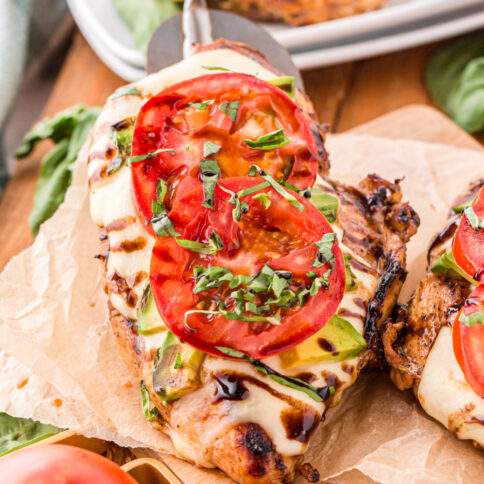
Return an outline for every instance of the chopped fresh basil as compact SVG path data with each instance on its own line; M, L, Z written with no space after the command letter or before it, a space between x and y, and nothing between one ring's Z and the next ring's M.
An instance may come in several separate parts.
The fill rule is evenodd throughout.
M218 233L214 230L210 235L208 243L204 243L192 240L186 239L182 239L176 238L175 240L178 245L193 252L199 253L207 255L214 255L218 252L223 249L223 242Z
M270 194L265 192L263 193L259 193L252 196L252 199L257 200L263 205L264 209L268 209L270 207L271 203Z
M313 189L311 192L311 197L310 201L325 217L330 224L336 222L339 205L339 199L335 196L327 193L319 189Z
M348 254L349 255L344 255L345 277L345 290L349 292L355 290L357 286L356 277L354 273L353 273L350 265L350 261L352 258L352 256Z
M204 65L200 66L204 69L211 71L214 70L225 71L229 72L233 72L231 69L219 66L202 66Z
M296 89L295 78L292 76L281 76L276 78L268 80L269 83L279 88L285 92L291 97L294 97Z
M223 102L220 106L220 110L229 116L234 123L236 120L237 115L240 103L241 102L235 101L231 101L233 102Z
M167 191L167 185L165 181L159 178L157 185L157 200L152 200L152 210L153 216L150 222L152 224L153 230L158 236L167 237L175 237L180 235L175 229L168 215L164 206L164 201Z
M274 149L279 148L291 142L286 136L283 130L279 129L261 136L255 140L245 139L244 142L246 145L253 149L260 150L270 150Z
M202 206L210 209L214 209L214 197L215 187L219 178L221 174L221 171L217 161L210 159L205 159L200 162L200 176L203 184L204 196L204 200Z
M112 127L112 141L117 151L117 155L107 168L106 173L110 175L118 171L122 167L129 156L131 149L134 126L134 118L128 118L116 124Z
M136 163L150 159L159 154L164 153L173 153L173 155L176 151L177 150L165 148L167 149L158 149L152 152L145 154L141 155L131 156L128 159L128 164L132 165L130 164Z
M220 151L221 147L219 144L209 141L205 141L203 147L203 157L206 158L212 155L216 154Z
M313 267L319 267L329 262L332 270L334 267L335 259L333 251L333 247L336 240L336 234L332 232L323 235L319 242L314 243L318 249L317 255L313 263Z
M200 102L191 102L190 101L189 106L194 108L198 111L199 111L203 112L207 110L208 106L213 105L215 102L214 98Z
M160 415L156 407L152 403L149 394L148 390L145 385L143 380L140 382L141 404L142 410L145 417L148 421L152 421Z
M473 284L477 283L473 278L466 273L456 262L451 251L448 251L441 255L437 261L434 264L431 269L432 272L437 275L452 278L461 277Z
M273 187L272 188L294 207L301 211L305 210L304 209L304 205L300 202L290 193L281 186L272 176L268 175L256 165L252 165L249 170L248 176L254 176L257 174ZM253 191L256 187L260 187L259 190L266 188L262 184L252 187ZM247 192L244 194L247 195Z
M460 322L466 326L471 327L477 325L484 326L484 312L482 311L477 311L467 316L467 315L462 314L459 320Z
M331 390L327 391L329 387L323 387L322 389L318 389L310 384L297 378L286 376L276 371L268 366L264 363L240 351L230 348L221 346L217 346L216 349L220 352L232 358L242 359L252 364L257 371L270 378L280 384L294 389L304 393L317 402L321 402L328 398L330 394L334 393L334 386L332 393Z
M192 292L195 294L214 288L220 287L223 283L228 281L230 285L235 277L228 269L218 266L204 267L196 266L193 271L195 281L195 285ZM235 288L237 286L230 286L231 288Z
M142 93L141 92L137 87L127 85L129 86L124 86L118 89L110 96L109 96L108 100L113 100L121 97L128 96L134 96L143 97Z
M464 212L463 212L472 228L476 230L484 228L484 220L480 219L476 213L475 212L472 206L468 206L470 207L465 208Z
M466 202L453 207L452 206L452 211L456 214L460 214L464 212L465 209L471 206L472 202L472 200L470 200Z
M243 190L237 192L237 196L239 199L244 197L258 192L270 186L270 182L265 182L258 184Z

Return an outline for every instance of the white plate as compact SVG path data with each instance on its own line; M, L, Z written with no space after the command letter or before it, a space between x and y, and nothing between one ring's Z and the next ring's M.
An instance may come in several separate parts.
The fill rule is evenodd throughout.
M412 24L410 28L388 29L384 31L341 40L324 47L313 46L313 50L301 50L293 54L293 59L297 67L301 69L306 69L360 59L412 47L467 32L484 26L484 10L478 5L464 10L450 12L444 15L429 18ZM146 75L144 69L127 61L125 55L121 55L121 51L111 50L114 44L107 43L101 29L92 28L94 15L88 10L80 10L84 13L79 15L78 5L90 2L93 0L67 0L82 32L92 47L103 61L115 72L125 80L132 81L142 78ZM117 27L113 27L113 32L125 27L122 23ZM85 21L83 15L87 15L90 20ZM100 4L106 0L96 0ZM420 2L420 0L406 3ZM435 0L426 0L430 3ZM479 1L484 5L484 0Z
M334 47L336 43L341 43L345 39L363 35L376 37L373 32L384 29L396 29L403 30L408 23L421 21L433 17L451 12L458 14L457 10L478 5L484 6L484 0L389 0L386 7L376 11L303 27L292 27L281 24L263 24L279 42L291 51L302 51L320 49L322 45ZM112 0L67 0L76 21L83 32L89 32L89 36L95 38L117 57L126 63L138 68L145 67L145 55L134 47L132 36L126 26L113 7Z
M430 17L439 15L480 4L484 6L483 0L389 0L386 7L375 11L316 24L299 27L278 26L265 25L280 43L291 51L304 47L308 49L315 44L320 44L324 42L331 42L348 37L356 36L381 29L386 29L396 27L402 28L404 24L420 21Z
M445 22L439 22L427 25L418 29L399 32L389 35L351 42L337 46L300 52L292 55L293 60L298 68L302 70L356 60L422 45L472 31L484 26L484 12L481 8L480 11L471 13L462 17L451 17Z

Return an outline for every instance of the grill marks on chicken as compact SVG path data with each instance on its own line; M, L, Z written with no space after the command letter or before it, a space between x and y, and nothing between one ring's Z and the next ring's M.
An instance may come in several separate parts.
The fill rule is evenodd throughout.
M433 344L442 326L450 324L452 317L462 305L469 293L469 285L465 280L455 279L446 279L430 273L421 280L416 290L408 309L402 309L394 324L387 324L383 336L384 349L387 360L391 367L391 377L396 386L401 390L417 387L426 361Z
M405 279L406 243L415 233L420 222L418 216L409 204L402 201L402 195L398 180L392 183L372 174L361 181L357 187L351 187L335 181L330 181L341 202L339 220L344 231L343 242L359 255L371 263L372 268L378 273L379 281L377 290L368 304L367 313L364 325L365 337L368 343L368 350L362 361L363 366L369 363L383 363L383 354L380 338L381 328L397 301L398 295Z

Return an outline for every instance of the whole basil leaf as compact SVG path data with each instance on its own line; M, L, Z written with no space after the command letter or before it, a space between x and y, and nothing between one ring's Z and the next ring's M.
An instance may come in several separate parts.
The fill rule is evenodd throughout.
M53 215L64 199L65 193L71 182L72 174L72 168L80 150L97 118L99 112L99 108L78 105L58 113L55 117L43 119L33 127L31 131L27 133L16 153L17 158L21 159L29 155L40 141L49 139L57 144L41 159L41 165L34 198L34 206L29 221L32 233L36 235L41 224Z
M37 422L30 419L19 418L13 417L5 413L0 413L0 457L16 450L34 443L58 433L62 430L54 426Z
M477 34L468 36L454 43L439 50L431 59L427 66L425 77L427 87L433 99L457 124L470 133L478 132L484 129L484 37L481 32Z
M113 0L114 6L120 16L131 31L135 44L140 50L145 51L148 43L153 33L160 23L179 12L181 8L181 2L177 2L173 0Z

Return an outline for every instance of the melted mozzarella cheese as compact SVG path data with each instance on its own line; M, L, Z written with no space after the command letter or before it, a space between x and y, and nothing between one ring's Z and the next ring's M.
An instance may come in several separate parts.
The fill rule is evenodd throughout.
M132 197L131 175L128 166L106 177L95 176L109 164L107 153L113 150L111 125L128 117L136 115L143 101L168 86L181 81L214 72L202 66L222 66L233 71L250 74L266 80L274 78L274 74L253 60L227 48L199 53L182 62L150 76L135 84L144 97L127 96L108 101L95 127L90 154L88 171L91 182L91 215L96 224L105 229L117 221L133 217L134 222L118 230L108 230L109 247L119 247L124 241L132 241L143 236L146 240L145 246L132 252L110 251L107 263L107 278L111 278L116 274L124 279L134 281L139 273L149 273L150 260L154 239L148 234L138 216ZM223 402L231 407L220 421L199 438L206 449L227 425L244 422L259 423L271 437L277 450L285 455L299 455L305 451L307 444L288 438L281 420L281 412L288 407L288 403L256 385L247 382L250 393L249 399L239 402ZM307 371L315 375L314 386L325 386L329 376L336 377L339 383L334 401L338 400L343 389L352 384L358 375L357 365L358 357L342 362L323 362L292 369L293 375ZM256 378L280 392L311 407L321 415L324 411L325 404L316 402L302 392L279 384L258 373L247 363L209 357L205 360L204 371L233 370ZM354 314L354 316L344 316L361 334L366 310L354 303L355 296L367 303L376 290L377 280L373 275L353 269L358 285L356 290L345 294L341 306ZM211 462L200 458L200 451L173 429L169 429L170 436L177 451L184 457L210 468ZM136 320L136 308L128 305L125 295L110 291L109 297L113 306L129 319ZM144 338L145 351L160 347L167 333L163 332ZM342 250L364 263L359 257L342 244L342 230L335 227ZM268 365L283 373L278 356L264 360ZM131 288L140 301L146 280L142 280Z
M450 327L444 325L439 333L426 362L418 389L417 396L422 406L426 412L456 434L457 438L475 440L479 445L484 446L484 400L477 395L466 381L463 373L454 355L452 344L452 331Z

